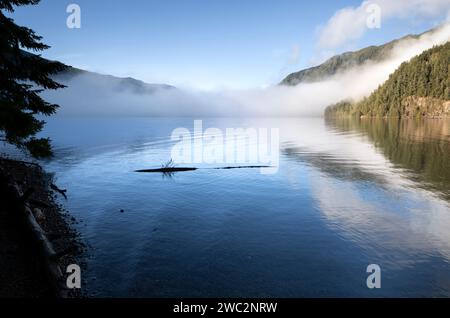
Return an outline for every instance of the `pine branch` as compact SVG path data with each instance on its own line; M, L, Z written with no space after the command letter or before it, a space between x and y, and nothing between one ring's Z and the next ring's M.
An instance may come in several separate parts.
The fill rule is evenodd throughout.
M33 5L39 4L40 0L3 0L1 1L0 2L0 10L5 10L9 12L14 12L14 6Z

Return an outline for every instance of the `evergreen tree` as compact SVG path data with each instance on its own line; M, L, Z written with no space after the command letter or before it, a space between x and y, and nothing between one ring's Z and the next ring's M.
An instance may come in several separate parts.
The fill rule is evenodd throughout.
M0 131L2 140L14 145L21 149L26 150L35 157L45 157L51 155L51 147L49 138L35 138L36 134L43 129L45 122L36 116L48 116L54 114L58 106L47 102L38 95L45 89L54 89L63 88L64 86L52 80L50 76L62 71L67 67L63 64L44 59L37 55L25 51L39 52L50 48L41 42L42 37L36 35L34 31L28 28L16 25L13 19L5 16L5 12L14 13L14 6L35 5L41 0L0 0Z
M337 115L340 116L350 115L385 116L421 116L432 108L438 111L444 106L444 101L450 100L450 42L427 50L412 59L408 62L404 62L394 73L390 75L388 80L380 86L369 96L349 107L345 104L339 103L330 107L326 113L329 116ZM406 115L405 101L411 97L417 98L422 97L429 98L427 103L415 109L410 109ZM440 105L434 105L431 99L438 100Z

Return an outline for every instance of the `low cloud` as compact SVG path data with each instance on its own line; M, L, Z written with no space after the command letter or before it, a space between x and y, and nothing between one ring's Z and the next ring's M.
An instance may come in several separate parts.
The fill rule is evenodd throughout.
M61 105L58 116L159 116L176 117L187 116L191 117L224 116L321 116L325 108L329 105L345 99L357 100L368 95L384 82L399 65L435 45L446 43L450 38L450 24L446 24L432 33L426 33L417 39L409 38L400 41L392 50L387 58L380 62L368 61L364 64L339 74L330 77L320 82L301 84L293 87L283 86L277 86L261 89L235 90L227 90L212 92L205 92L174 89L158 89L152 93L139 93L122 87L112 86L110 82L95 77L84 75L77 76L65 83L69 88L56 91L45 92L44 97Z

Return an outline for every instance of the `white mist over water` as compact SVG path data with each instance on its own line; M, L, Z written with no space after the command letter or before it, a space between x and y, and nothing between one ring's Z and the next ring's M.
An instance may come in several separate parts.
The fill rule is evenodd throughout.
M320 82L300 84L294 87L282 86L274 86L262 89L234 90L227 90L211 92L192 91L176 89L160 89L151 94L136 93L119 87L112 87L107 83L87 75L79 75L65 83L69 87L63 90L44 92L45 98L62 106L58 112L58 116L166 116L170 117L197 116L225 116L321 116L325 108L330 105L345 99L358 100L372 92L390 76L401 64L433 46L443 44L450 40L450 23L446 23L433 32L422 35L419 39L407 38L401 41L395 46L387 59L377 63L370 61L362 65L330 77L326 80Z

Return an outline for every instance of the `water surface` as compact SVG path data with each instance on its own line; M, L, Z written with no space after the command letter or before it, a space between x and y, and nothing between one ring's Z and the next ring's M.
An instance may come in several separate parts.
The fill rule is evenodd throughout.
M252 127L280 128L280 160L277 174L264 175L257 169L216 170L204 169L176 174L169 178L156 174L139 174L133 170L157 167L170 158L172 130L178 127L193 128L193 119L144 118L140 119L58 119L50 120L45 132L53 136L56 158L44 165L56 175L58 185L69 189L66 205L71 214L82 221L77 227L90 247L85 276L87 293L98 296L192 297L287 297L450 296L450 121L435 121L341 120L327 121L321 118L305 119L205 119L203 128ZM382 289L372 290L366 287L366 266L377 263L382 269ZM199 164L205 168L213 165Z

